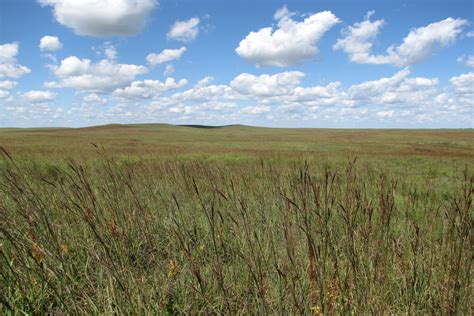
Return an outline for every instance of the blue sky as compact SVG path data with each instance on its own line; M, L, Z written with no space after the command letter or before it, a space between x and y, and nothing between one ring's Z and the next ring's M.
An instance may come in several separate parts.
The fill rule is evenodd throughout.
M112 123L136 123L155 122L221 125L234 123L278 127L343 127L458 128L473 127L474 83L474 3L470 1L261 1L69 0L0 0L0 127L63 126L85 126Z

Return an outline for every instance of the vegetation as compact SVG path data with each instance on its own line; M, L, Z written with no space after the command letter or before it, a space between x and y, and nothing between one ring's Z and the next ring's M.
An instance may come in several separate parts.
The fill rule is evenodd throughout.
M472 263L474 256L474 213L472 209L474 146L472 130L438 130L434 131L273 129L233 126L217 128L182 127L166 125L99 126L85 129L0 129L2 158L0 164L0 313L59 313L182 314L471 314L473 307Z

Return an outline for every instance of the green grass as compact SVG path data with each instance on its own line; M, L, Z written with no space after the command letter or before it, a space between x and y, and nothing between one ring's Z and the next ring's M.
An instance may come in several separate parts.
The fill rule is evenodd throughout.
M276 129L234 126L213 129L150 124L121 126L114 125L81 129L0 129L0 144L4 150L0 165L0 313L52 313L197 314L470 314L473 308L472 275L474 213L472 209L474 146L472 130L358 130Z

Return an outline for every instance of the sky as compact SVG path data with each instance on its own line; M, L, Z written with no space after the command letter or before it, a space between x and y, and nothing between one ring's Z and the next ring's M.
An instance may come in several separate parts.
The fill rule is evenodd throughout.
M116 123L159 123L216 125L239 124L280 127L374 128L474 128L474 2L455 0L365 1L315 0L309 1L225 0L0 0L0 127L77 127Z

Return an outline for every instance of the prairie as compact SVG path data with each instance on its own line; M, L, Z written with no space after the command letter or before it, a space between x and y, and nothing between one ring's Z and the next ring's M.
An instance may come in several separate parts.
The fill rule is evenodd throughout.
M474 173L474 134L472 130L382 130L276 129L234 125L218 127L146 124L142 125L110 125L86 128L0 129L0 313L20 313L233 314L471 314L473 306L472 261L474 257L474 215L472 204Z

